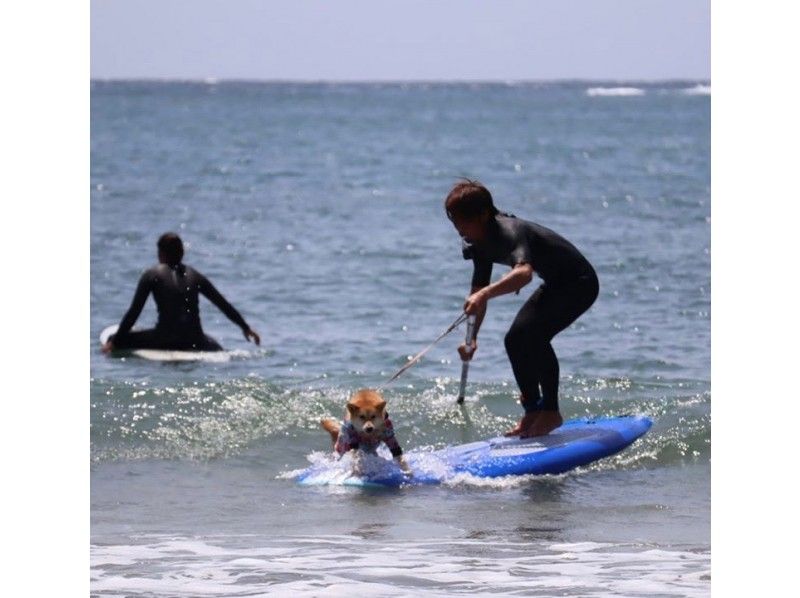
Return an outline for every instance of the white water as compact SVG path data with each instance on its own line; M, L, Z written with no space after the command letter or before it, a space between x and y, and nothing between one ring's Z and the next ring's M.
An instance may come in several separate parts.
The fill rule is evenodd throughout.
M587 95L592 96L640 96L645 95L645 91L643 89L632 87L593 87L586 90Z
M668 549L632 544L511 542L501 540L417 541L385 541L366 530L362 538L335 536L305 537L285 540L270 538L260 545L252 538L221 537L199 540L188 537L144 537L138 545L93 545L91 551L93 592L108 595L182 597L295 595L336 596L355 594L374 596L447 596L462 592L477 595L521 593L540 596L642 596L651 595L685 597L708 596L710 591L710 553L686 545ZM239 543L259 547L240 548ZM147 574L131 572L146 570Z

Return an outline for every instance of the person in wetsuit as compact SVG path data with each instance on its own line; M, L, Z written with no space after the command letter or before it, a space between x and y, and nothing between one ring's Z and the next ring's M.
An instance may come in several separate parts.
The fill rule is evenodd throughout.
M505 347L521 394L520 401L525 413L516 426L507 432L507 436L528 437L546 435L563 423L558 404L559 364L551 343L552 338L571 324L593 304L599 293L599 282L593 267L574 245L553 231L540 225L498 211L488 190L478 182L469 180L456 184L445 200L446 213L463 240L463 258L472 260L474 265L470 295L465 302L464 312L476 316L475 339L486 311L489 299L519 290L531 281L534 274L538 274L543 281L519 311L505 337ZM509 266L513 269L494 283L489 283L494 263ZM477 339L470 346L460 345L459 350L462 360L470 360L477 348Z
M149 269L141 276L133 299L116 332L103 347L104 352L120 349L150 349L204 351L219 351L223 349L218 342L203 332L199 312L199 294L204 295L232 321L240 327L246 339L260 345L260 337L249 326L241 315L200 272L182 263L184 250L182 241L176 233L164 233L157 242L159 264ZM136 321L150 293L152 293L158 310L158 320L154 329L131 332L132 327Z

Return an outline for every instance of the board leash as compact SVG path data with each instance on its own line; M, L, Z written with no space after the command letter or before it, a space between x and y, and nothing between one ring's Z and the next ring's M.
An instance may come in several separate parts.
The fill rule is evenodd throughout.
M425 348L414 356L393 375L387 380L379 386L378 386L376 390L381 391L382 390L420 360L430 349L446 336L454 330L461 324L468 319L467 313L462 313L452 324L431 343Z

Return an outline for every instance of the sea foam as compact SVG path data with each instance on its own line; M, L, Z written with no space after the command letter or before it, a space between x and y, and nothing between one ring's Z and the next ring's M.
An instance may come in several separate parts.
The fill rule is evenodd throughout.
M634 87L594 87L586 89L586 94L590 96L641 96L645 95L645 91L643 89Z
M226 536L200 538L148 537L145 544L91 546L91 592L104 594L190 596L311 595L335 596L344 591L384 596L446 596L460 593L499 594L608 596L612 595L707 596L710 589L710 553L707 547L687 546L672 547L588 542L523 542L504 539L441 539L390 541L337 535L333 536L272 538L262 547L251 537L246 548L241 546L241 538Z
M682 93L686 95L711 95L711 87L712 86L708 85L699 84L690 88L686 88L682 90Z

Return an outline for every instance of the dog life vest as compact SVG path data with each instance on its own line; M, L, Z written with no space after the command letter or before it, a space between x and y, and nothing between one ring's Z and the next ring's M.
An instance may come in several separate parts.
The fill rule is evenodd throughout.
M362 435L356 430L351 421L345 421L341 428L335 445L335 449L338 454L342 455L352 449L360 449L366 452L375 453L380 443L384 441L390 450L393 457L399 457L403 452L395 436L392 423L387 414L384 418L384 428L382 433L379 437L372 438Z

